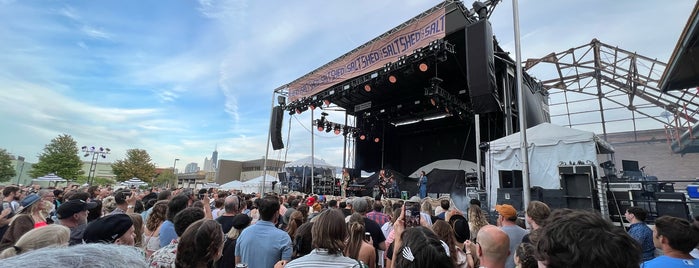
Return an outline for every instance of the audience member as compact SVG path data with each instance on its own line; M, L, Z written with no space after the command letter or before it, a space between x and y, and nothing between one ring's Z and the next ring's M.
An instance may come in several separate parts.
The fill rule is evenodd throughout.
M28 253L2 260L2 267L60 267L83 268L103 268L126 267L146 267L147 265L144 260L142 253L135 247L109 244L101 244L86 244L63 248L46 248L29 252Z
M14 245L4 250L0 254L0 259L3 259L22 254L35 250L47 247L67 247L70 236L70 231L67 227L59 225L52 225L54 224L41 228L33 229L24 234Z
M144 224L141 215L138 213L132 212L130 213L126 213L131 219L133 223L134 231L134 246L138 247L139 248L143 248L143 244Z
M4 250L17 242L20 237L31 229L39 227L46 226L45 220L47 215L46 214L42 214L46 205L37 194L30 194L21 200L20 204L20 208L15 216L10 221L9 226L0 243L0 250Z
M384 207L382 203L376 200L373 204L373 209L372 211L367 213L366 216L367 218L372 220L376 222L379 226L383 226L385 223L390 221L390 220L389 216L383 213L383 211Z
M437 237L447 245L449 249L449 255L453 263L454 267L465 268L469 267L473 267L473 261L470 250L468 254L457 247L457 242L452 228L446 221L440 220L434 223L432 227L433 232L437 235Z
M699 243L699 228L695 225L690 224L687 220L680 218L669 216L661 216L655 220L655 227L653 231L653 239L655 246L663 251L663 256L659 256L649 261L644 262L642 266L644 268L679 267L699 267L699 260L694 258L689 254Z
M177 247L176 262L176 267L181 267L185 268L192 267L196 268L201 267L213 267L213 263L221 257L223 248L223 232L220 224L213 220L209 219L201 219L191 224L181 236Z
M134 246L135 239L134 226L133 222L129 216L125 214L115 214L106 216L88 224L83 235L83 240L87 243L113 243L119 245L125 245Z
M242 231L249 226L251 222L251 218L244 214L239 214L234 216L232 222L232 228L226 235L223 247L223 251L222 256L216 263L216 267L220 268L231 267L235 267L235 247L237 239Z
M536 232L545 222L550 215L551 211L547 204L539 201L531 201L527 207L525 218L526 222L531 226L532 232ZM527 233L522 239L522 243L531 243L530 237L531 233Z
M10 219L15 216L16 212L19 210L19 206L14 206L12 202L19 198L20 194L20 188L15 186L10 185L3 188L2 192L3 196L2 203L2 211L0 215L0 238L2 238L9 227Z
M171 241L171 243L155 251L148 259L148 267L161 268L170 268L175 266L178 244L178 239L176 238ZM180 237L192 223L205 218L205 212L198 208L193 208L189 207L182 210L173 217L173 226L177 237Z
M510 253L510 239L506 233L502 229L492 225L488 225L481 227L477 235L477 255L480 261L480 265L483 267L494 268L504 268Z
M292 241L293 247L292 260L306 255L310 253L313 249L312 240L312 226L315 224L312 222L306 222L299 227L296 232L295 236Z
M441 210L437 215L436 217L440 219L444 220L447 212L449 211L450 205L450 200L446 199L442 199L441 201L440 199L440 206Z
M275 222L278 218L280 202L276 196L269 195L258 200L258 207L260 219L257 223L245 229L240 235L237 241L235 250L236 258L236 264L241 263L245 263L250 267L273 267L279 260L290 261L292 253L291 240L287 233L275 227Z
M553 210L545 225L541 227L541 231L535 245L536 250L535 255L540 267L557 268L611 267L624 268L639 267L641 252L638 243L621 228L614 226L608 221L602 218L598 213L590 211L565 209Z
M167 215L168 201L166 200L162 200L156 202L148 216L146 221L145 228L143 236L143 247L146 253L146 257L150 257L151 254L160 248L159 233L162 224L166 219Z
M188 207L189 198L185 195L178 195L171 199L168 203L167 215L166 219L162 224L158 235L159 243L161 248L169 244L178 237L175 231L173 220L176 214Z
M70 245L83 244L83 234L86 227L87 227L88 221L89 210L94 208L98 205L93 202L87 202L78 199L76 200L72 200L65 202L58 207L57 212L57 217L61 225L62 225L70 229Z
M302 213L298 211L294 211L290 216L289 221L287 228L287 233L289 234L290 238L294 237L297 230L304 222L303 214Z
M381 226L374 221L366 217L365 215L368 211L368 201L364 198L355 198L352 202L352 208L354 212L359 214L363 216L364 221L364 225L365 231L370 233L374 248L377 250L386 250L385 237L381 230Z
M628 228L628 234L638 242L642 252L642 261L646 261L650 260L654 258L655 248L653 241L653 232L644 222L648 213L642 208L638 207L629 207L624 215L626 220L631 224Z
M416 268L439 267L455 267L449 255L449 247L437 237L438 236L427 227L421 226L404 229L403 217L400 218L400 223L395 225L396 238L394 242L395 249L393 253L393 267L408 268L414 267Z
M354 213L350 218L347 224L347 228L349 236L347 242L344 252L344 255L348 257L362 262L368 266L366 267L372 268L376 267L377 260L375 249L369 242L365 235L366 233L364 224L365 224L363 217L359 213Z
M538 263L534 256L535 246L530 243L526 243L522 242L517 248L514 255L515 267L518 268L538 268Z
M510 241L509 246L510 246L509 251L510 253L507 259L505 267L508 268L515 268L514 262L513 255L516 249L521 242L523 237L529 232L516 224L517 218L517 213L516 209L512 206L508 204L504 204L502 205L496 205L496 210L499 214L497 221L498 225L508 236Z
M343 252L348 231L341 211L333 209L328 209L319 214L312 228L312 239L313 249L309 254L294 260L283 266L288 268L321 267L358 267L359 263L355 260L351 258L343 256ZM278 264L284 265L284 260Z

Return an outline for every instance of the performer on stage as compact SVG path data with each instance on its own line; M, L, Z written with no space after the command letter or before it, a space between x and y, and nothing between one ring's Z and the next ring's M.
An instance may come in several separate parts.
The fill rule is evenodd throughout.
M425 198L427 195L427 177L425 171L421 171L421 176L418 183L419 189L419 194L421 199Z
M384 169L381 169L379 175L379 182L378 180L380 195L382 197L387 197L386 192L389 182L389 178L388 178Z
M342 172L342 179L341 194L342 198L346 198L346 191L350 181L350 176L349 172L347 168L344 168Z

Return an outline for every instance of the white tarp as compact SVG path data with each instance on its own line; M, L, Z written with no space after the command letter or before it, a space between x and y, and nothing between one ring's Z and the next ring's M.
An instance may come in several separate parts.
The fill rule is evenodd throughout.
M285 168L292 167L311 167L312 165L316 168L324 168L335 169L338 168L334 166L329 164L324 160L323 159L313 158L313 164L311 158L313 157L309 156L286 164L285 163Z
M237 190L241 190L244 183L238 180L234 180L221 185L217 188L224 190L229 190L233 189Z
M598 166L597 153L610 153L614 150L609 144L599 139L594 133L555 125L548 123L543 123L527 129L528 152L529 156L530 187L538 186L547 189L560 189L560 183L558 167L561 162L581 162ZM490 200L489 204L492 209L497 201L497 190L499 186L499 170L522 170L520 143L520 132L490 142L490 147L486 154L486 178L490 184L486 185Z
M262 191L263 175L258 177L254 178L247 181L243 182L240 190L244 193L259 193ZM279 181L276 177L266 174L264 178L265 191L271 191L273 182L277 182Z
M58 176L53 173L50 173L45 176L39 177L35 179L33 179L33 181L37 181L42 182L40 181L47 182L66 182L66 180Z

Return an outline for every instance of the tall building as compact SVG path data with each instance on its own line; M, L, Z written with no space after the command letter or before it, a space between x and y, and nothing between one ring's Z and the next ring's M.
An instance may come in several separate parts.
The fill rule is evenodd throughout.
M207 172L211 172L213 171L211 163L213 162L207 157L205 157L203 170Z
M216 172L217 168L218 152L216 147L212 154L212 160L211 158L212 164L211 162L212 170L209 172Z
M194 173L199 171L201 169L198 166L198 164L194 162L187 164L185 168L185 173Z

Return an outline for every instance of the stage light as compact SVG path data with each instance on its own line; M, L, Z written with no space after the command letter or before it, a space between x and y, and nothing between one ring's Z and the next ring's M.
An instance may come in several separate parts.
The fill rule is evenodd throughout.
M87 149L87 146L82 146L81 149L83 150Z
M372 89L370 85L369 84L365 84L364 86L364 90L367 92L371 92Z
M341 133L341 129L339 125L335 125L334 130L334 134L339 135Z
M439 102L439 101L436 97L432 97L431 99L430 97L430 103L434 106L438 106Z
M325 125L325 132L328 133L331 131L332 131L332 123L328 122Z
M318 131L323 131L324 129L325 128L321 125L320 124L317 128Z
M311 110L315 110L316 106L315 104L310 104L309 107Z
M418 67L421 72L426 72L429 68L429 66L425 63L420 63Z
M345 135L345 137L347 136L349 132L349 128L348 126L344 126L343 129L342 133L344 137Z
M89 153L87 153L83 156L85 157L89 156Z
M329 106L331 102L330 101L329 99L326 99L322 102L327 106Z
M377 136L375 139L374 137L374 142L377 143L381 142L380 141L380 140Z
M295 112L297 113L295 114L301 114L301 112L302 112L300 108L296 108Z
M366 135L364 134L362 134L359 136L360 140L365 140L366 139Z
M391 75L388 77L388 81L393 84L397 83L397 77L393 75Z
M289 113L289 115L292 115L296 112L294 110L290 110Z

